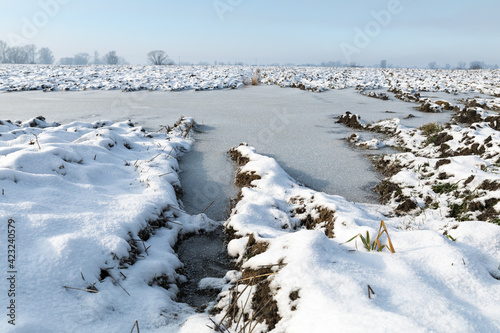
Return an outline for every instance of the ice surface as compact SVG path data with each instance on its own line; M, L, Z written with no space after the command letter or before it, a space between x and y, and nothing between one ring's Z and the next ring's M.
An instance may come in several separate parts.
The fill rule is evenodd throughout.
M206 211L210 218L223 219L228 197L235 195L235 189L227 185L233 182L233 166L228 161L226 153L230 148L242 142L247 142L263 153L276 158L295 179L317 190L344 196L349 200L359 202L375 202L377 197L369 190L377 181L377 176L363 152L352 150L344 140L351 132L343 126L334 122L333 116L342 114L348 110L354 113L360 113L363 119L374 121L386 117L385 110L395 110L403 114L413 112L408 103L396 101L380 101L360 95L353 89L328 91L318 94L296 89L284 89L273 86L260 86L231 90L195 92L189 91L172 93L160 92L136 92L124 93L115 91L53 92L49 93L37 92L9 93L0 94L3 118L20 119L43 115L49 120L63 122L71 120L130 119L152 129L160 125L173 123L180 115L193 116L202 126L192 153L181 159L181 168L187 175L193 170L192 177L182 177L186 194L184 198L188 211L199 213L215 199L218 200Z
M31 92L0 94L2 118L23 119L43 115L50 121L96 120L107 119L115 121L130 119L154 130L160 125L171 124L181 115L192 116L202 125L192 152L181 159L182 179L186 195L182 198L189 213L200 213L211 203L216 200L206 211L208 216L217 220L224 220L228 199L237 193L233 186L233 168L226 155L227 150L244 141L255 147L262 153L276 158L288 173L298 181L316 190L343 196L351 201L375 203L377 199L370 189L379 181L378 175L372 168L365 152L351 149L345 140L353 131L335 123L334 117L349 111L360 115L365 122L374 122L384 118L404 117L411 113L416 118L402 119L401 123L408 126L418 126L430 122L447 122L452 112L434 113L422 113L413 108L419 104L409 103L393 99L385 101L361 95L353 89L333 90L317 93L273 86L247 86L236 90L165 92L131 92L125 93L117 91ZM372 139L365 134L364 140Z

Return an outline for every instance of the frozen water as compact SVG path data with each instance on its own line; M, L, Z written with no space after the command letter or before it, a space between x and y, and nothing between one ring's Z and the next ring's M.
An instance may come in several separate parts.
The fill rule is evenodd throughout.
M220 290L215 292L209 290L203 291L198 288L200 280L207 277L216 278L223 278L227 272L231 267L231 261L227 252L221 227L210 233L204 233L195 235L180 242L177 252L178 256L184 264L184 270L183 274L188 278L188 282L182 286L181 290L180 301L188 304L200 310L210 301L214 300Z
M330 90L320 93L315 93L293 89L285 89L274 86L253 86L240 89L196 92L190 91L171 93L146 91L125 93L117 91L45 92L0 93L1 118L22 119L43 115L50 121L63 122L77 120L89 121L107 119L116 121L130 119L152 129L164 124L171 124L182 115L195 117L196 121L202 125L192 152L181 159L182 179L185 194L183 198L187 211L191 213L200 213L211 203L216 200L206 211L209 217L219 220L224 219L228 199L236 194L236 189L231 185L234 179L233 167L226 154L230 148L244 142L254 146L258 152L274 157L292 177L313 189L343 196L354 202L376 202L377 198L370 188L378 182L378 174L373 170L365 152L351 149L344 139L354 131L335 123L334 117L348 111L359 114L363 120L370 122L386 118L403 117L411 113L418 117L402 123L414 126L432 121L446 121L452 113L434 114L423 114L413 109L414 104L396 100L384 101L360 95L354 89Z

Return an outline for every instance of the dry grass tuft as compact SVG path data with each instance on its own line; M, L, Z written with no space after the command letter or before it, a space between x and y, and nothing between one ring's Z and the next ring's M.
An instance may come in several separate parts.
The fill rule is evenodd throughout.
M258 68L252 77L251 80L251 85L255 86L260 84L261 78L261 70L259 69Z
M440 132L444 129L442 125L437 124L434 122L420 126L419 128L424 136L429 137L436 134Z
M366 236L361 235L363 234L358 234L353 237L344 243L347 243L359 237L361 239L363 246L368 252L373 251L381 252L384 248L388 248L391 253L395 253L395 251L391 239L389 235L384 221L382 220L380 224L377 236L373 242L371 240L370 235L368 231L366 232ZM381 245L380 239L385 232L388 240L388 244Z
M212 320L214 325L213 329L217 332L228 332L249 333L254 332L259 323L266 323L268 330L272 330L281 319L278 309L278 305L270 288L270 282L269 277L278 273L270 271L270 268L263 268L258 270L248 269L243 272L243 278L231 289L230 294L229 306L226 310L224 317L217 323ZM245 287L240 289L242 282L245 282Z

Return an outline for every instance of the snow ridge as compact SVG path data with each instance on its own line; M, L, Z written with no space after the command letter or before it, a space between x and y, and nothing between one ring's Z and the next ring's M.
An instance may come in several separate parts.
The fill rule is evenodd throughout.
M463 222L455 227L452 233L455 242L432 228L435 218L430 216L422 220L419 230L400 229L404 217L387 218L388 211L384 206L353 204L340 197L317 192L299 185L288 176L273 159L256 153L253 148L243 145L234 149L232 153L240 167L237 180L242 175L247 180L225 226L234 238L228 245L228 252L236 257L241 266L241 278L235 286L227 288L217 306L222 312L216 316L216 321L235 331L248 323L261 331L312 332L327 332L333 327L340 331L360 331L369 330L379 332L408 330L417 332L457 330L462 332L473 331L494 331L500 329L500 309L495 305L500 299L500 285L493 275L498 269L500 229L495 224L480 222ZM344 243L356 235L370 232L373 236L384 218L396 252L368 252L354 242ZM367 296L367 285L375 291L376 295ZM365 321L358 318L371 318Z
M185 278L175 271L183 266L173 249L179 235L210 227L212 222L204 216L190 216L184 213L176 194L180 188L177 157L189 150L192 143L190 132L195 120L188 118L183 119L167 131L151 133L129 121L114 123L105 121L92 123L75 122L63 125L47 123L42 116L20 123L0 120L0 186L2 193L0 207L0 219L6 221L12 218L18 227L17 252L18 289L17 301L20 318L16 325L17 331L35 332L120 332L129 331L135 319L139 321L142 330L152 332L162 330L180 320L179 314L193 312L187 305L174 302L179 285ZM0 326L2 332L9 331L12 327L2 320ZM6 235L6 223L2 223L2 233ZM3 278L2 291L6 283Z

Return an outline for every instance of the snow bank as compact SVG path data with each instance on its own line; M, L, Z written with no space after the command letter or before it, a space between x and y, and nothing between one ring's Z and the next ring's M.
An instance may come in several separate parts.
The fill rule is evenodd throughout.
M383 206L353 204L340 197L317 192L299 185L284 172L274 159L257 154L253 148L243 145L231 151L233 158L240 167L237 174L237 183L243 186L225 228L234 236L228 247L229 252L236 257L241 266L242 279L223 293L218 305L221 310L215 321L233 329L247 325L278 332L326 332L332 329L351 332L368 330L377 332L398 331L496 331L500 329L500 285L498 280L500 248L500 228L494 224L482 222L463 222L456 225L451 234L455 242L432 227L437 219L431 216L422 220L420 229L401 229L404 218L383 216L389 213ZM370 232L373 238L384 218L396 252L367 252L358 240L344 243L358 234ZM376 293L369 296L368 285ZM387 240L385 235L381 239L384 244Z
M376 123L367 127L371 130L391 135L391 139L385 142L407 152L383 156L376 161L376 167L388 177L375 188L382 195L382 199L400 215L411 213L408 218L416 220L424 219L430 215L444 222L438 227L448 231L445 220L453 222L471 220L480 220L499 224L500 200L500 132L494 128L500 117L466 107L454 117L459 120L473 119L469 125L465 123L445 126L433 123L427 124L417 129L400 125L397 118ZM407 228L415 227L414 222L408 222Z
M23 123L0 121L0 187L2 191L0 207L1 233L6 236L7 220L14 219L16 231L16 250L17 292L15 298L18 307L16 325L17 331L84 332L129 332L135 320L139 321L141 330L152 332L176 321L175 315L192 311L185 305L176 303L177 284L185 279L175 271L183 266L172 249L180 233L193 232L210 224L203 215L192 217L182 212L182 207L175 193L180 189L177 157L191 147L190 131L194 121L188 118L181 121L167 132L150 133L128 121L116 123L106 122L87 123L77 122L63 125L47 123L42 116ZM1 320L0 331L5 332L14 327ZM2 279L1 290L7 290L6 279ZM8 262L6 258L2 252L2 262Z

